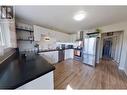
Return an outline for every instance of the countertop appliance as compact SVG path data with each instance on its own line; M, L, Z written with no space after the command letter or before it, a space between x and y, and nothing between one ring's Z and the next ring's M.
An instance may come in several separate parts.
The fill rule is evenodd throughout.
M67 45L68 50L69 49L73 49L74 48L73 45Z
M87 37L89 38L84 38L84 42L83 53L83 63L93 66L95 66L97 54L97 48L98 44L97 46L98 41L98 37Z
M61 49L65 49L66 48L65 44L61 44Z

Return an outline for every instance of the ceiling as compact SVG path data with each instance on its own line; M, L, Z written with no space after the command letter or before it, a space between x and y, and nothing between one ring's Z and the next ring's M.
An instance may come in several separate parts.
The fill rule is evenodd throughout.
M127 11L127 6L17 6L15 7L16 11L16 18L27 22L32 24L36 24L44 27L56 30L67 33L74 33L81 30L93 28L100 26L102 26L119 22L127 20L127 14L126 9ZM74 14L79 11L80 11L83 10L86 12L86 17L84 20L80 21L75 21L73 18Z

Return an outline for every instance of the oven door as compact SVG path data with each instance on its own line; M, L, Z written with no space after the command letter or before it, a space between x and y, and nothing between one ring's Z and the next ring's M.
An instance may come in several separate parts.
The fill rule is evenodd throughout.
M74 56L82 57L81 56L81 51L79 50L74 50Z

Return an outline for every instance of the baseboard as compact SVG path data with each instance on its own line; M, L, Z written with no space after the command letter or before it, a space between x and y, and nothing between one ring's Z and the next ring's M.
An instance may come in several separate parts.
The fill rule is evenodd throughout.
M121 66L117 67L121 70L123 70L125 72L123 67L119 67Z
M127 72L125 71L124 71L126 75L127 75Z

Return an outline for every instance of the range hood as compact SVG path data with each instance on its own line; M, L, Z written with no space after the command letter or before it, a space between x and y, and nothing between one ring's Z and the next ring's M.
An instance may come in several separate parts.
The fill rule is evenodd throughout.
M80 31L76 33L76 41L82 41L83 39L83 31Z

